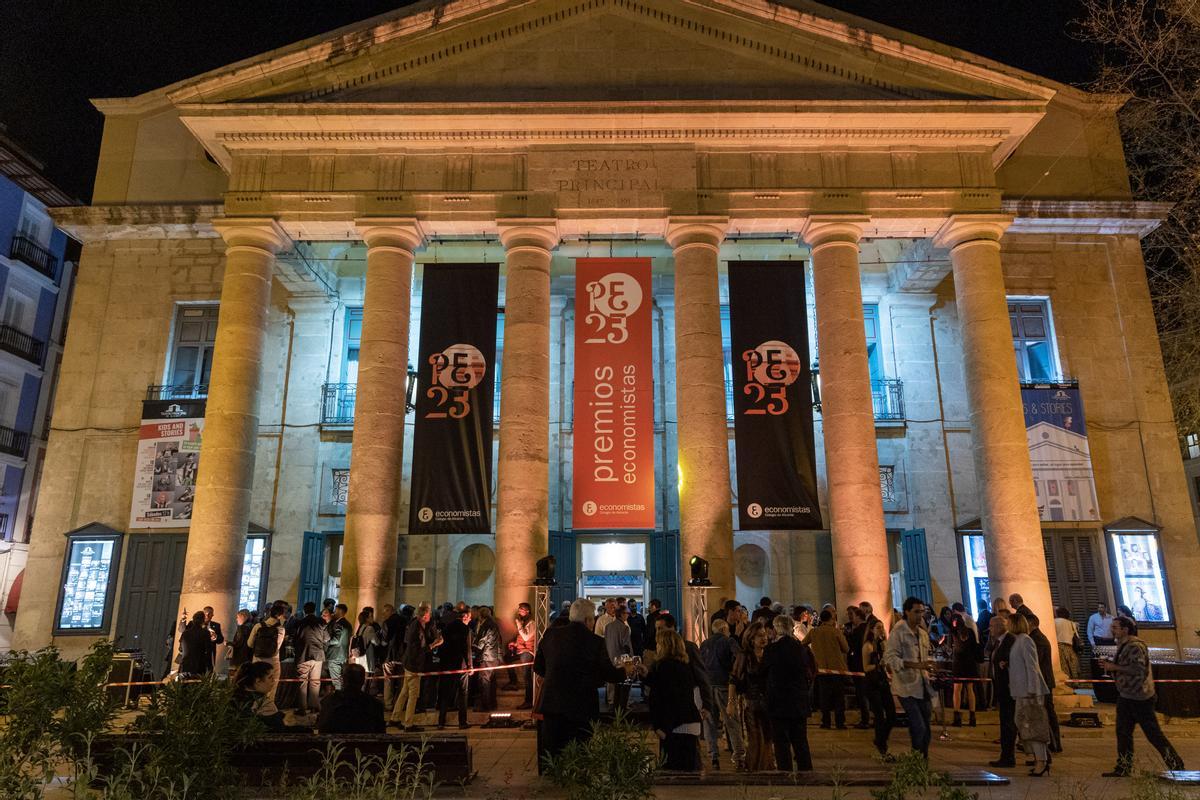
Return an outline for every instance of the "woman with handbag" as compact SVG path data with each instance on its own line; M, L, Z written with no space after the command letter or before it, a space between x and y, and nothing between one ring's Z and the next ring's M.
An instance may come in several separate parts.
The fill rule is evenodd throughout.
M1045 776L1050 770L1050 756L1048 745L1051 739L1051 732L1044 700L1050 691L1042 675L1039 663L1036 645L1029 635L1030 627L1028 619L1020 614L1012 614L1008 621L1009 631L1013 637L1013 643L1008 662L1009 686L1015 705L1015 721L1021 740L1032 752L1035 764L1029 774L1035 777Z
M351 641L350 661L363 666L369 676L374 676L378 665L378 651L376 646L379 641L380 628L374 619L374 607L367 606L362 609L358 616L358 627Z

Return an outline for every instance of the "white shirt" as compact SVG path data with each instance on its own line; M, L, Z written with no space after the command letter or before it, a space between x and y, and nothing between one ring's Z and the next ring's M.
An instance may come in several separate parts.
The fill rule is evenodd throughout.
M1087 637L1090 644L1095 645L1097 636L1098 638L1112 639L1111 625L1114 617L1105 614L1103 615L1098 611L1089 617L1087 628Z
M596 619L594 627L594 633L599 636L604 637L604 632L608 625L610 623L616 620L615 615L609 615L606 611Z

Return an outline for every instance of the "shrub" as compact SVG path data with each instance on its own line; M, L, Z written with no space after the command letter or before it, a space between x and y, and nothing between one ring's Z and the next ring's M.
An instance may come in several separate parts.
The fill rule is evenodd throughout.
M285 780L280 794L294 800L430 800L436 787L431 769L424 759L427 747L424 743L416 748L402 743L399 747L389 747L385 758L377 756L366 756L356 751L354 761L345 758L345 747L329 743L323 756L321 771L299 784L289 786Z
M572 742L556 757L547 756L544 761L547 774L556 785L566 790L568 800L642 800L652 796L653 777L659 768L659 759L651 745L649 731L632 723L619 712L613 723L592 722L591 737L585 742Z

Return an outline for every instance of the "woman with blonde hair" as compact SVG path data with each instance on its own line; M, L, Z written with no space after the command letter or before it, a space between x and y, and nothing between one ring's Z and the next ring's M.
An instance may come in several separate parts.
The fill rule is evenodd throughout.
M730 716L741 721L746 752L746 768L751 771L773 770L775 766L772 733L767 698L767 672L763 664L764 653L769 641L766 625L759 621L751 624L747 629L743 639L742 649L735 661L730 678L728 707Z
M660 753L665 758L664 769L681 771L698 772L700 768L698 743L701 730L701 703L700 690L692 674L684 640L676 631L665 628L657 632L654 664L645 674L643 681L650 691L649 704L652 725L660 743Z
M1051 731L1044 700L1050 691L1042 675L1035 643L1029 634L1031 629L1029 621L1023 614L1011 614L1008 620L1009 631L1014 638L1008 664L1010 692L1015 703L1015 720L1022 742L1030 748L1034 757L1034 767L1029 774L1036 777L1046 775L1050 768L1050 755L1047 747L1051 739Z

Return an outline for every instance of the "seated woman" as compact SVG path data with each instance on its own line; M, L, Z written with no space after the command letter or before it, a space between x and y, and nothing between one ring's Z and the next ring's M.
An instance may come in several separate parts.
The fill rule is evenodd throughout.
M272 690L274 683L273 678L274 666L270 662L255 661L241 664L233 677L234 701L239 704L248 715L255 715L261 720L268 731L281 732L290 729L283 722L284 715L271 704L263 703L267 693Z
M688 664L688 657L684 641L677 632L667 629L657 631L654 666L645 674L644 683L650 690L649 702L652 724L660 741L661 753L665 758L664 769L671 770L698 772L700 768L698 742L701 726L699 689Z

